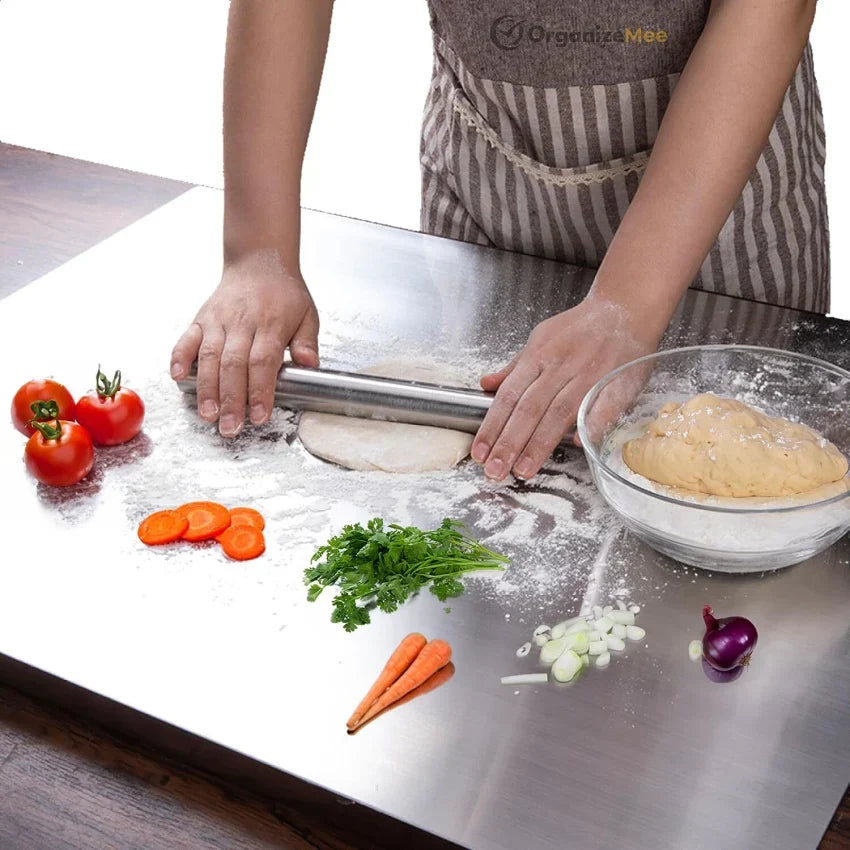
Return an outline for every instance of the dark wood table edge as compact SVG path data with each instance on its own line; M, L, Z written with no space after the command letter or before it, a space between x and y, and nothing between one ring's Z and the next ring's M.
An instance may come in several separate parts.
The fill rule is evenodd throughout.
M74 158L0 141L0 298L12 294L184 194L195 185L184 181L150 175L140 171L104 165L80 158Z
M6 655L0 652L0 683L67 714L75 720L107 731L126 746L148 748L161 758L182 769L189 767L206 779L238 795L246 794L264 804L297 833L309 830L301 821L326 823L341 838L357 847L392 850L402 847L412 850L450 850L461 846L237 752ZM819 850L843 850L850 847L850 792L848 788L818 845Z
M247 794L267 805L296 832L300 831L299 817L326 823L343 838L357 847L392 850L403 847L413 850L449 850L460 846L393 817L263 763L8 656L0 653L0 683L35 699L50 704L53 709L68 714L76 720L104 729L127 745L149 748L181 768L190 767L205 778L237 794Z

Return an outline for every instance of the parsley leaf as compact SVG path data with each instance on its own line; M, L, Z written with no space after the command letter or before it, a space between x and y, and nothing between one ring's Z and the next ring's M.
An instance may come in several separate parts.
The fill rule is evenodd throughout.
M347 593L339 593L333 601L334 608L330 621L342 623L346 631L354 631L358 626L369 624L371 620L367 608L357 605L355 597Z
M437 529L426 531L413 526L385 525L382 518L372 518L364 527L360 524L346 525L340 534L332 537L311 557L311 566L304 570L308 601L315 601L325 588L336 587L339 591L333 602L332 622L339 622L348 632L370 623L369 608L376 607L387 614L393 612L410 597L426 587L442 602L464 593L462 574L478 570L503 570L508 558L485 547L469 536L463 523L445 518Z
M431 585L430 592L436 596L441 602L445 602L449 598L455 597L460 595L464 592L464 587L461 581L455 577L448 576L435 579Z

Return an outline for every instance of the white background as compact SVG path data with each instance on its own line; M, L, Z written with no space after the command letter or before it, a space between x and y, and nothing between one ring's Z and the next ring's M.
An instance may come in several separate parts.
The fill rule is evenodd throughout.
M211 186L221 187L221 79L228 2L219 0L0 0L0 141ZM419 191L418 147L420 119L430 73L431 51L426 0L337 0L327 64L305 165L303 199L305 206L414 229L418 227ZM850 149L850 123L847 119L846 31L850 30L850 9L844 0L821 0L812 37L828 135L827 173L833 252L833 314L850 319L850 195L844 151Z

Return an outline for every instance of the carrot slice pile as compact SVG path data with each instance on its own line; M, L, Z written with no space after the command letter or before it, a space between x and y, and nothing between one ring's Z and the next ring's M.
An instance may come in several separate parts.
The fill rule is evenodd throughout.
M249 560L257 557L265 552L265 539L263 533L265 521L262 515L253 508L239 507L231 509L212 501L195 501L183 505L173 510L158 511L144 519L138 529L138 535L143 544L154 545L168 543L181 539L192 542L198 542L214 539L220 543L226 555L235 560Z
M173 510L163 510L154 513L145 518L138 527L138 537L145 544L151 546L173 542L181 538L189 526L189 519Z
M265 539L261 530L252 525L246 524L236 524L229 527L217 538L227 556L235 560L249 560L257 557L265 552Z
M185 504L177 508L176 512L188 519L188 526L183 535L183 539L194 542L206 540L216 537L230 525L231 521L228 509L221 504L209 501L198 501Z
M419 688L419 693L426 693L449 679L451 673L439 677L439 680L431 680L451 662L451 648L446 641L438 639L427 642L421 634L413 633L405 638L390 658L382 672L347 723L349 731L354 731L377 715Z

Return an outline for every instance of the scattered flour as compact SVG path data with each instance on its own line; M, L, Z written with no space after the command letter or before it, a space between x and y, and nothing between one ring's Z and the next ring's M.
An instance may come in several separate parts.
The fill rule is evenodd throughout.
M164 375L136 385L148 407L143 434L125 446L99 451L95 472L77 487L60 492L39 489L44 508L63 524L111 522L117 546L114 558L136 576L139 594L174 593L174 598L209 604L223 619L247 610L271 632L284 628L307 604L301 575L315 549L346 524L379 516L401 523L433 528L445 517L462 520L479 540L513 559L505 574L470 576L467 592L498 617L529 622L549 612L576 610L586 602L640 590L643 600L648 595L639 575L649 564L638 543L626 536L594 487L582 451L572 448L553 459L533 481L498 484L486 480L477 464L467 461L454 470L396 476L383 472L346 470L311 456L296 438L296 415L278 408L265 426L245 429L235 440L226 440L197 418L192 402ZM200 498L257 507L267 519L267 553L262 559L239 565L224 559L217 545L143 548L134 536L138 522L150 512ZM374 358L374 347L342 347L351 362L327 362L330 368L355 368ZM501 364L476 360L473 350L458 355L471 377Z
M70 522L92 511L94 502L116 501L126 516L126 538L133 542L136 524L148 513L195 498L209 498L230 505L247 504L258 508L267 519L267 555L245 566L224 561L216 547L167 546L131 552L144 569L162 570L197 581L197 568L206 571L198 592L216 598L223 606L238 605L251 596L280 627L306 602L301 575L315 549L346 524L379 516L405 524L434 527L446 516L463 521L479 541L510 556L513 562L501 577L485 574L470 577L467 588L502 613L534 616L548 606L559 610L582 603L602 540L617 527L613 516L595 490L582 451L568 449L532 481L497 484L486 479L477 465L468 461L453 470L396 476L378 471L351 471L312 457L297 440L297 415L278 408L265 426L247 429L234 440L225 440L194 414L192 399L183 396L166 375L139 388L148 406L144 435L121 450L121 462L99 472L85 492L65 492L57 505ZM618 569L626 569L612 554L607 595L619 587ZM486 370L480 365L471 367L476 374Z

